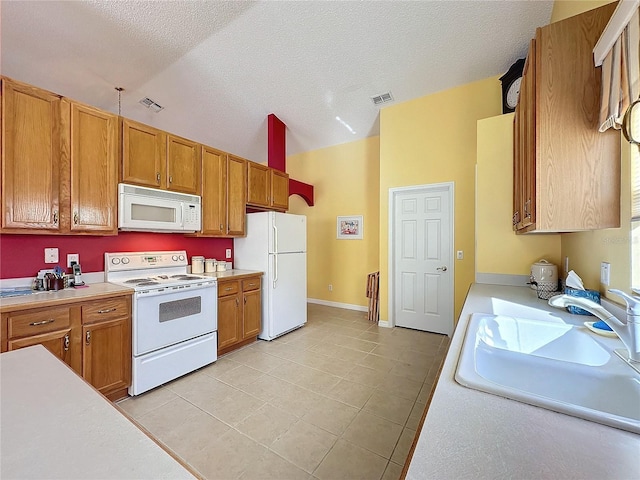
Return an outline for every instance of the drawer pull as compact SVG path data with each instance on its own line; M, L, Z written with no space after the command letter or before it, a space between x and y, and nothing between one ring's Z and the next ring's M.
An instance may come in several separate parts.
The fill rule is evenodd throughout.
M64 347L64 351L68 351L69 349L70 341L69 334L66 334L64 338L64 344L63 342Z
M248 286L252 287L256 285L254 283L250 283L249 282Z
M28 325L32 326L38 326L55 322L55 319L49 319L47 320L40 321L36 322L33 322Z
M232 287L227 287L226 286L225 291L231 291L232 289Z
M117 308L114 307L114 308L99 310L98 313L100 314L109 313L115 311L116 311Z
M89 345L91 340L91 332L90 330L86 332L86 345Z

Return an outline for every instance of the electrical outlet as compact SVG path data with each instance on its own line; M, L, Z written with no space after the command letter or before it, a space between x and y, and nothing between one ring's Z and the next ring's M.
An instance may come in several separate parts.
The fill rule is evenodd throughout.
M600 281L603 285L608 286L610 285L610 264L606 262L602 262L601 265L601 274Z
M328 289L331 293L332 291L332 284L329 284L328 287Z
M232 255L231 250L232 249L226 249L226 253L225 254L227 259L230 259Z
M456 252L456 257L458 260L462 260L464 258L464 254L462 250L460 250Z
M79 264L79 254L67 254L67 267L70 268L72 267L73 263Z
M54 264L58 263L59 259L59 252L58 248L45 248L44 251L44 262L47 264Z

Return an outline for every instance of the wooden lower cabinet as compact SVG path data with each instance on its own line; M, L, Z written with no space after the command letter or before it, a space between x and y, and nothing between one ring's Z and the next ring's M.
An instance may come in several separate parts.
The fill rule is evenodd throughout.
M261 325L261 275L256 275L243 278L218 281L218 355L224 354L255 341L260 331Z
M71 336L72 332L70 327L62 330L30 336L25 338L9 340L8 347L9 351L40 344L46 348L52 353L70 366L72 366Z
M83 353L82 376L104 395L113 400L126 396L126 391L131 382L131 363L132 359L131 334L131 296L124 296L88 302L82 305L82 331Z
M131 295L126 295L44 308L35 308L2 314L2 331L3 337L2 350L13 350L39 344L43 345L110 400L114 400L125 397L131 381Z

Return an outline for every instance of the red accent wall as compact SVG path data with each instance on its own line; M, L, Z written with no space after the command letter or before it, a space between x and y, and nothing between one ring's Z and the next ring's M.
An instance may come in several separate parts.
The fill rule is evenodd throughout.
M192 255L201 255L207 258L225 259L225 250L231 247L233 259L233 239L226 239L187 237L182 234L173 234L130 232L121 232L116 236L96 237L92 236L38 235L0 235L0 278L35 277L39 270L56 266L44 263L44 248L59 248L59 265L66 268L66 254L78 253L83 272L98 272L104 270L104 252L111 252L186 250L190 264Z
M268 115L268 166L286 173L286 126L274 113Z

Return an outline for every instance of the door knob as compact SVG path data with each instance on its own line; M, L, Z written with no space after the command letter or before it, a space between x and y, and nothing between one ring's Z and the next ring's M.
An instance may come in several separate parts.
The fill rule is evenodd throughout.
M447 271L447 267L445 266L441 267L436 268L436 270L440 271L445 272Z

